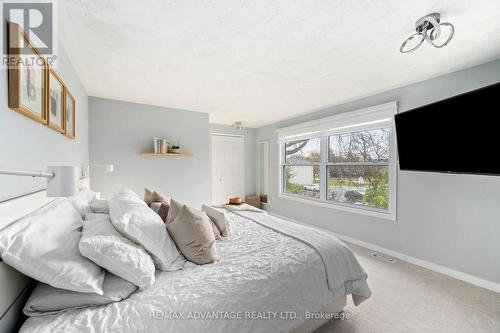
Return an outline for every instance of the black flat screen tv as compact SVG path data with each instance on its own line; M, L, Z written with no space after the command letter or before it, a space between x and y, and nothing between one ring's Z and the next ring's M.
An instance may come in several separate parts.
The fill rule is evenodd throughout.
M405 170L436 172L493 175L500 175L500 83L401 113L395 115L395 121L400 169Z

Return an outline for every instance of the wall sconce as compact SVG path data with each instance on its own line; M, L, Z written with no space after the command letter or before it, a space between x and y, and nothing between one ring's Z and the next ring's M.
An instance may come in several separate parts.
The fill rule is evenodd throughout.
M31 171L7 169L0 169L0 175L22 176L39 177L47 178L47 197L66 197L73 196L79 193L79 188L80 168L75 166L49 166L47 172L39 171Z
M106 173L113 173L114 171L114 165L112 164L106 164L102 165L98 164L94 164L90 165L87 164L83 166L83 169L84 171L82 175L84 177L89 177L90 171L90 167L97 168L104 168Z

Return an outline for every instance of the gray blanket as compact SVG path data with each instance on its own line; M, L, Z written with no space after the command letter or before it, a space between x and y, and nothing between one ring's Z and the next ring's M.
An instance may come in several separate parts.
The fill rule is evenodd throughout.
M291 222L266 214L248 211L231 211L235 214L242 216L282 234L289 236L310 246L315 249L322 259L326 270L328 287L332 291L336 291L341 290L345 291L345 295L351 294L354 304L358 305L365 300L371 297L371 291L366 281L368 276L357 260L353 253L343 242L333 235L315 228Z

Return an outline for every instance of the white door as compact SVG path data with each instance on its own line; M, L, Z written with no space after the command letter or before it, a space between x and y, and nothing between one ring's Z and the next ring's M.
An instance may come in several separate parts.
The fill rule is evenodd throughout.
M219 204L227 203L230 197L239 197L243 198L244 194L244 141L243 137L216 135L212 135L212 204Z

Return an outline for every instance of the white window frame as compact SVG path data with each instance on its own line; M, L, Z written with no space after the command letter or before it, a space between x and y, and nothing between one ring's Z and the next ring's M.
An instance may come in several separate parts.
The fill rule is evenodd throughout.
M280 198L291 200L323 207L380 218L390 220L396 220L397 216L397 162L396 139L394 120L394 116L397 112L397 106L396 101L384 104L344 113L325 118L315 120L276 130L279 148L279 171L278 192ZM390 138L389 181L389 205L387 210L366 206L355 206L350 204L327 200L326 187L327 179L326 175L327 165L332 165L328 161L328 144L329 136L373 129L390 127L391 133ZM311 198L295 194L284 192L284 177L283 173L285 161L284 147L286 142L321 137L320 188L320 198Z
M280 194L283 193L284 195L296 197L300 198L304 198L307 200L312 200L317 201L323 199L325 194L324 192L323 185L325 184L323 180L324 178L323 168L324 164L323 162L324 152L324 137L317 137L315 136L310 139L319 138L320 140L320 161L316 163L302 164L290 164L286 163L284 154L285 150L285 143L281 144L279 149L281 162L280 163L281 172L280 174L283 178L283 171L286 166L302 166L319 167L320 175L320 190L319 194L320 198L308 197L291 193L285 192L283 190L284 186L282 186ZM289 141L287 142L293 141L293 139ZM283 180L281 178L281 183Z

